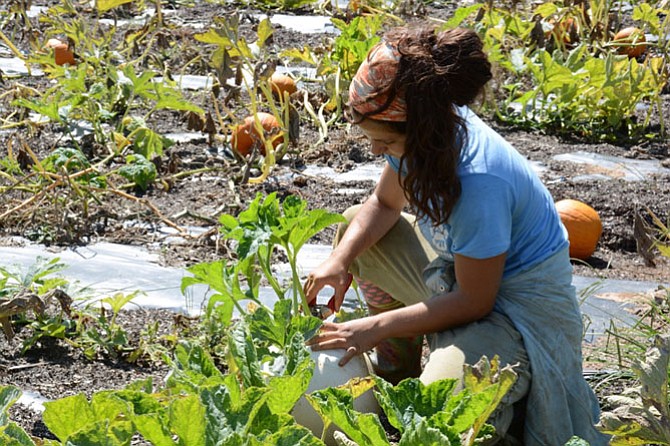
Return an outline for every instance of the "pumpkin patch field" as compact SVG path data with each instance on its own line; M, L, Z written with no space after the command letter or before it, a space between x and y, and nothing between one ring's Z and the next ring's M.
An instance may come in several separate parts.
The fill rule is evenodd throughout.
M345 117L348 85L367 52L389 27L428 21L438 27L469 26L481 35L495 75L473 109L529 161L552 195L570 238L574 276L613 284L630 283L648 287L647 293L600 296L625 308L636 323L625 327L613 323L596 341L584 341L585 367L603 408L602 429L619 435L622 444L670 444L670 436L659 438L644 430L631 433L610 397L654 380L634 373L645 360L662 369L670 311L670 10L669 0L505 2L334 0L3 0L0 11L0 247L40 246L52 256L101 242L141 248L156 256L158 264L183 271L182 293L186 302L192 286L207 286L209 299L196 314L136 307L142 277L128 277L123 289L107 295L92 295L67 278L67 265L37 257L28 269L0 259L0 444L40 445L95 444L126 445L173 444L334 444L297 423L293 406L315 407L354 444L408 444L427 432L400 424L402 417L382 411L418 389L413 382L400 387L367 378L305 397L315 364L303 344L321 322L306 313L296 253L307 245L330 247L341 212L369 197L384 161L371 154L368 141ZM473 365L473 374L499 391L514 374L492 363ZM373 389L385 397L383 408L371 399L364 404L378 414L367 419L342 409L354 395L371 396ZM670 412L664 387L641 386L652 394L627 401L631 407L653 399ZM466 411L474 420L496 403L494 397L482 392L483 407L468 406ZM455 434L465 443L483 432L474 421ZM278 303L271 307L258 298L259 289L270 289ZM44 408L27 404L25 395L40 395ZM435 423L447 408L421 415ZM599 291L597 285L580 296L582 303ZM640 411L647 417L659 416L657 409ZM481 222L483 232L497 223ZM291 271L281 277L279 263ZM463 391L481 393L481 385Z

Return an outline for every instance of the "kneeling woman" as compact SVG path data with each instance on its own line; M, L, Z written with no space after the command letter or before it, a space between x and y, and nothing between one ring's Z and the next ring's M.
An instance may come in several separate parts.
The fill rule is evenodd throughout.
M573 285L567 238L549 193L522 155L468 109L491 77L490 66L477 33L467 29L453 29L437 32L430 27L392 29L370 52L351 83L349 101L351 119L370 140L372 153L383 156L387 162L373 194L361 205L345 212L349 223L340 227L332 255L310 275L304 287L310 302L326 284L335 288L336 309L341 305L351 272L356 278L370 308L370 317L339 324L327 323L309 343L314 350L347 349L342 364L355 355L375 348L377 373L394 383L406 376L419 376L425 384L441 378L461 378L464 363L474 364L483 356L499 356L503 364L513 364L519 378L489 421L495 426L500 440L510 440L512 423L521 424L517 439L527 445L562 445L574 434L590 442L591 446L607 444L607 438L594 428L599 412L596 398L582 376L582 323ZM421 340L430 333L431 354L423 371L420 366ZM408 207L413 214L402 212Z

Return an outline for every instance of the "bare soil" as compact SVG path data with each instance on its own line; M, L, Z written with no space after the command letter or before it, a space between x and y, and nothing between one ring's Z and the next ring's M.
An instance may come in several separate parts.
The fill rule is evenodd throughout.
M30 216L14 215L0 222L0 236L9 244L9 236L23 236L55 247L105 241L145 246L158 251L165 265L184 267L229 255L217 234L217 218L224 213L237 214L258 193L277 192L279 196L299 195L313 207L339 212L354 204L363 202L374 187L374 182L364 180L339 185L327 178L303 174L306 165L329 166L342 173L364 164L381 162L369 153L366 141L343 123L331 129L325 143L315 147L318 130L308 122L301 122L300 138L273 171L269 179L258 185L240 184L237 180L244 174L240 163L223 151L221 144L210 144L204 134L202 140L175 144L155 161L162 177L168 177L176 169L180 172L203 167L218 167L216 171L158 183L145 192L129 191L139 199L110 198L100 206L92 204L85 219L80 214L63 220L68 211L56 202L43 201L43 207ZM636 159L657 160L670 168L670 149L668 140L655 139L636 143L597 143L504 126L488 117L483 117L531 161L544 166L543 180L556 200L571 198L586 202L600 213L604 230L596 251L588 261L574 263L574 273L583 276L670 283L670 260L653 248L648 252L643 249L647 236L653 236L654 230L640 231L640 221L653 228L650 211L666 224L670 221L670 184L668 177L650 176L641 181L627 181L621 178L578 180L579 175L591 173L586 166L554 160L555 155L580 151ZM151 376L159 383L167 371L163 364L134 364L102 358L92 361L66 343L55 341L44 342L21 355L21 341L29 334L24 329L11 343L0 338L0 383L17 385L26 391L37 392L47 398L57 398L81 392L89 395L98 390L123 387L133 380ZM30 132L25 129L0 134L0 155L6 156L8 143L21 141L41 156L58 146L61 129L49 123ZM198 6L180 8L176 14L182 24L170 32L179 33L186 49L171 62L189 61L189 46L194 30L189 24L206 22L226 13L222 7L199 1ZM136 339L149 322L158 320L164 333L180 330L172 315L162 311L133 311L122 313L121 322ZM36 437L52 438L37 412L16 404L11 417ZM318 45L326 36L301 34L279 27L275 33L273 44L280 48ZM180 113L162 112L154 116L153 128L159 132L187 131L187 121ZM205 235L186 237L179 243L164 244L165 235L155 230L169 224L181 228L199 228ZM241 29L252 35L257 22L251 15L244 15ZM330 244L332 227L315 237L313 243ZM670 116L670 94L666 91L661 98L664 116ZM431 11L434 16L448 17L450 8ZM17 203L27 198L18 192L7 197ZM604 394L617 393L621 389L615 386L598 390ZM20 83L40 85L41 79L20 79ZM362 191L344 195L337 192L344 187ZM5 78L3 88L12 88L15 81ZM37 5L56 2L43 0L32 2Z

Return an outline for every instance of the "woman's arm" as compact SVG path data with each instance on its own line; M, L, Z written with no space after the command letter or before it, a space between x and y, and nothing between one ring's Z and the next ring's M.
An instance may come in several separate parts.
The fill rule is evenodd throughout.
M380 317L380 329L384 338L411 336L441 331L481 319L492 311L499 288L502 277L506 254L486 259L475 259L455 254L455 270L458 290L438 295L424 302L400 309L386 318Z
M342 238L327 260L318 266L309 276L303 287L306 296L307 302L311 303L315 300L319 291L327 285L334 288L334 308L337 312L341 306L350 281L348 270L354 259L368 248L376 243L398 220L400 213L406 202L403 191L399 183L397 173L387 164L384 169L373 193L365 202L357 214L349 224Z
M384 168L379 181L373 193L365 202L355 217L350 223L344 235L330 256L344 265L350 265L357 256L373 245L390 230L393 225L398 221L400 214L406 203L404 192L398 180L398 174L387 164Z
M382 340L391 337L408 337L445 330L483 318L493 309L502 277L506 254L486 259L476 259L455 255L455 267L458 290L435 296L427 301L376 315L339 324L325 323L318 334L307 343L315 350L347 349L347 353L340 362L340 366L346 364L354 355L362 353L371 349Z

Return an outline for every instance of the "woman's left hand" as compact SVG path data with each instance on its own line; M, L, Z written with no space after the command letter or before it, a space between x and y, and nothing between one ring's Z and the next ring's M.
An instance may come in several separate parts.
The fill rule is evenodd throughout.
M340 323L324 322L317 333L305 343L314 351L341 349L345 349L346 353L338 363L342 366L349 362L354 356L359 355L370 350L374 347L382 340L379 334L376 318L373 316Z

